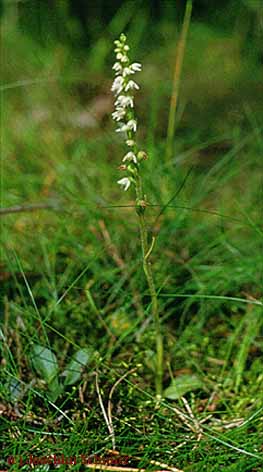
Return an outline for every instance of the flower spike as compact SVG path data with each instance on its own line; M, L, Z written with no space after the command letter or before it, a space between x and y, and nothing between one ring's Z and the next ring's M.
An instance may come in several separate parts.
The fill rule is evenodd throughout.
M136 174L139 165L142 160L137 158L139 150L136 142L137 122L134 110L134 97L132 92L139 89L139 85L129 77L142 70L142 65L138 62L131 62L128 53L130 49L126 42L126 36L122 33L119 39L114 41L115 47L116 61L113 66L115 77L111 89L116 98L114 103L115 109L112 115L113 120L118 123L116 130L117 133L125 133L125 142L128 148L128 151L123 158L122 161L128 164L127 169L131 176L131 179L126 177L118 181L118 184L126 191L134 181L132 177ZM123 163L118 169L123 170Z

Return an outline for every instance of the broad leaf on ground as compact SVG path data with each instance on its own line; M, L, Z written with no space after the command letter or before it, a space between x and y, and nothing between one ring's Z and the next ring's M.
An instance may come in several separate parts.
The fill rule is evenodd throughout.
M34 367L38 375L47 383L49 391L48 396L50 400L55 401L61 392L61 387L58 380L58 376L59 372L57 359L54 353L49 349L43 346L34 343L31 353L31 359Z
M165 389L164 393L164 397L170 399L174 400L178 399L183 396L189 392L199 389L203 389L203 385L202 381L195 375L185 374L177 377L173 379L169 387Z
M72 359L66 368L63 374L65 377L64 385L71 385L77 382L80 378L82 374L84 368L88 363L90 360L92 356L92 351L87 349L81 349L75 353Z

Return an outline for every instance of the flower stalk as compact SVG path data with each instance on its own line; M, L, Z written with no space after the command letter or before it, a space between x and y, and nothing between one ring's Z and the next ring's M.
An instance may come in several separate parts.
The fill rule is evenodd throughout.
M157 294L155 286L151 261L151 255L155 241L154 237L149 244L149 236L145 219L145 214L147 207L146 198L143 191L143 186L140 168L142 161L146 160L148 157L145 151L139 149L136 139L137 126L137 122L134 110L134 100L133 91L139 90L139 85L133 80L129 76L141 71L142 65L136 62L131 63L128 55L129 47L126 43L126 36L122 33L119 39L115 41L115 45L116 61L113 67L116 75L111 89L116 98L115 105L115 110L112 114L113 119L118 123L117 133L123 134L128 150L122 160L123 164L119 165L119 170L125 171L129 174L116 182L126 191L131 187L134 187L136 196L136 210L139 222L142 257L143 268L148 286L151 299L151 303L152 315L155 327L156 351L156 365L155 384L157 400L159 401L162 396L163 372L163 339L159 311Z

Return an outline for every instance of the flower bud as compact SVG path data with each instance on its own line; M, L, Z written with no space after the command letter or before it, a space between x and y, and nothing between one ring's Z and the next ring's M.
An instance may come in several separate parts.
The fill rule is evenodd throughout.
M137 155L137 158L139 162L143 160L147 160L148 158L148 156L146 152L144 151L139 151Z

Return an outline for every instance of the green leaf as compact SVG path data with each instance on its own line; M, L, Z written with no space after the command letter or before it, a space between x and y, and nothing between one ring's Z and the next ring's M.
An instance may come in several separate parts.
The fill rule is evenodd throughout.
M34 344L32 349L31 356L32 363L37 373L47 384L49 390L48 394L48 398L52 401L56 401L61 392L61 387L58 380L58 376L59 370L56 356L51 350L43 346L36 344Z
M167 388L165 389L164 393L164 397L170 399L175 400L185 395L185 394L194 390L200 389L204 386L202 382L198 377L194 375L184 374L172 380L171 385Z
M36 344L34 344L32 349L31 358L34 367L39 376L49 384L58 376L58 366L57 359L54 353L49 349L43 346Z
M63 374L65 377L64 385L71 385L77 382L81 376L84 368L88 363L91 359L92 351L87 349L81 349L75 353L72 359L66 368Z

